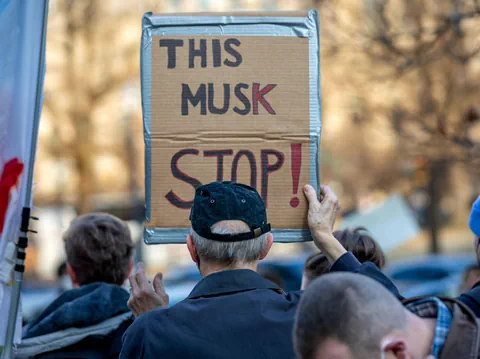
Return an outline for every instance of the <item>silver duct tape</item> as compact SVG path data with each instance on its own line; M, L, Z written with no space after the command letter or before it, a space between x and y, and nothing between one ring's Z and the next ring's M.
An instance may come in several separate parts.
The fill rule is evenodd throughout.
M185 243L187 237L190 233L190 229L180 228L146 228L144 231L144 240L147 245L156 244L172 244ZM272 232L275 242L285 243L311 241L311 236L309 230L287 229L273 229Z
M151 61L151 37L149 29L144 29L142 34L140 58L141 64L141 95L143 119L144 138L145 148L145 155L144 159L145 163L145 213L146 221L150 221L151 185L151 179L152 175L151 166L151 99Z
M319 60L320 56L318 14L316 10L310 10L307 17L220 16L165 16L148 13L144 15L142 23L141 58L141 81L145 152L145 186L146 220L150 222L151 214L151 107L151 62L152 36L173 36L190 35L199 36L203 35L224 36L279 36L304 37L309 39L310 133L310 184L318 190L320 186L319 161L319 152L321 129L321 108L320 67ZM145 244L184 243L190 229L183 228L145 228L144 233ZM276 242L299 242L311 240L308 230L290 229L272 229Z

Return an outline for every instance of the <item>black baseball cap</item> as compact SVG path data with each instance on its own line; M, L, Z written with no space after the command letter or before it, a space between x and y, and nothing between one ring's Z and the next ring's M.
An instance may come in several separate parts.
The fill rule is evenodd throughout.
M190 213L190 220L194 231L202 237L213 240L225 242L231 242L247 240L256 238L271 230L270 224L267 223L267 218L265 204L255 188L242 184L230 181L214 182L201 186L196 189L193 206ZM239 220L245 222L250 228L250 232L228 235L215 234L211 232L211 227L216 223L224 220Z

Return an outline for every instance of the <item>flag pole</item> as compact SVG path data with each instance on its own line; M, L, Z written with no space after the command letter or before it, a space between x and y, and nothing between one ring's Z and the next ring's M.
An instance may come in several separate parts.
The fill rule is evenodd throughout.
M34 115L28 168L26 170L26 192L21 224L19 239L17 245L16 258L16 264L14 268L14 277L10 307L3 358L8 359L13 358L13 344L19 304L20 296L20 292L23 280L23 274L25 269L24 262L26 255L26 249L28 245L29 220L32 218L30 214L30 209L32 198L33 174L34 168L36 147L38 135L38 129L40 121L43 95L43 81L41 81L45 67L45 55L49 0L44 0L41 41L40 48L40 57L38 67Z

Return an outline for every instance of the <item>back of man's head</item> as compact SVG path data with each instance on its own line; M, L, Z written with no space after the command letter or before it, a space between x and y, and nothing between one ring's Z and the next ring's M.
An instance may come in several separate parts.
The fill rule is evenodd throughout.
M68 265L74 270L76 282L80 285L84 285L94 282L103 282L121 285L125 280L128 275L133 247L133 244L128 226L118 218L108 214L102 213L92 213L80 216L73 220L69 228L64 234L64 239Z
M247 263L259 260L261 256L264 252L267 246L267 233L256 238L240 241L218 241L205 238L202 237L192 230L192 237L198 256L204 260L211 262L227 265L238 263ZM211 228L211 233L222 235L232 235L244 233L248 233L250 229L246 223L236 220L228 220L215 223Z
M261 259L267 252L272 240L268 223L265 204L255 188L242 184L229 181L215 182L200 186L196 189L193 206L190 215L192 226L192 233L193 249L187 240L193 258L198 263L197 257L204 261L228 266L237 263L250 263Z
M350 355L345 357L367 359L380 357L382 339L396 329L402 330L406 325L406 313L401 303L381 285L368 277L359 274L345 273L332 273L320 277L311 283L303 295L298 309L294 332L295 348L299 359L324 358L332 357L334 352L338 353L339 349L348 351Z

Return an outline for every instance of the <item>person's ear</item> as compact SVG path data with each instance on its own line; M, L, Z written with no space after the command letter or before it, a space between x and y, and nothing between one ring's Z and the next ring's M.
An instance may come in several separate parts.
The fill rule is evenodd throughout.
M198 257L196 249L194 244L192 235L188 235L186 241L188 250L190 254L192 261L195 262L198 266Z
M73 288L77 288L80 286L77 280L75 271L71 265L67 263L66 269L69 276L71 280Z
M407 348L407 346L405 340L398 338L393 339L385 340L382 344L381 349L382 347L382 354L385 354L389 352L392 353L394 358L401 359L410 359L413 357L408 353Z
M270 232L268 233L267 234L267 243L265 249L262 253L259 259L261 260L265 258L270 250L273 243L273 236Z

